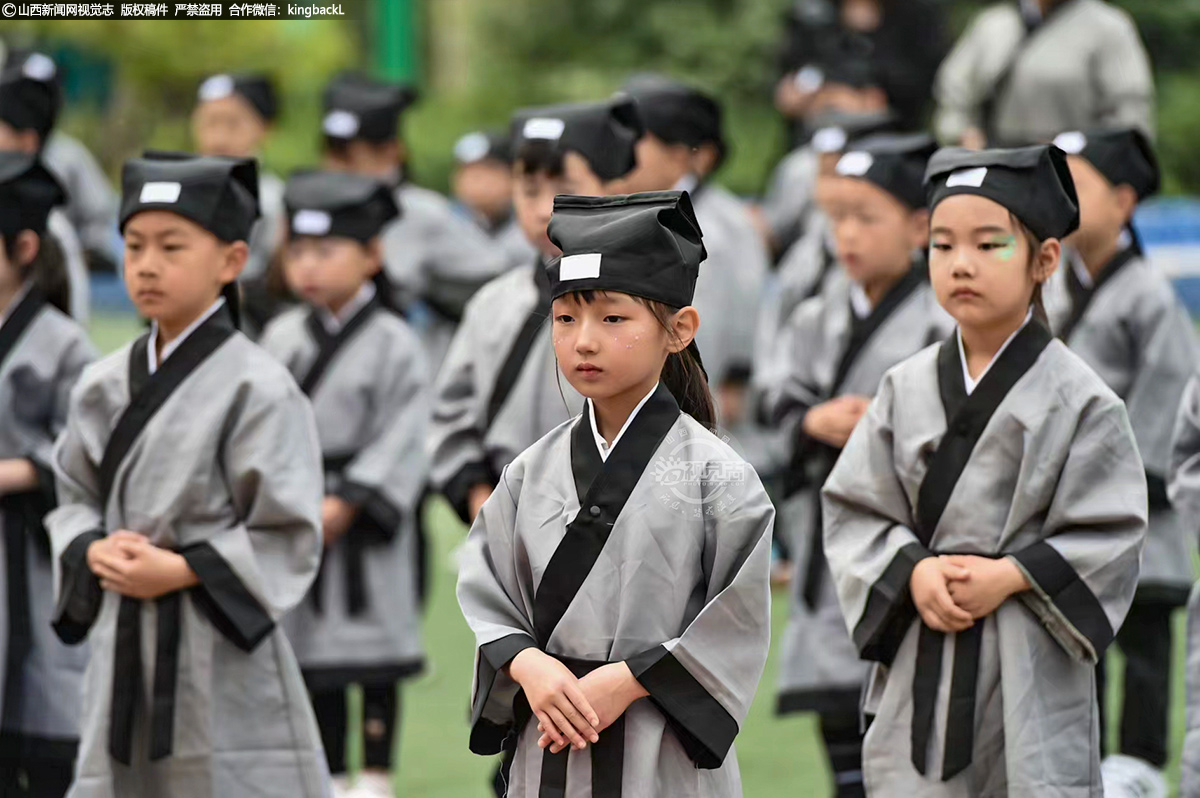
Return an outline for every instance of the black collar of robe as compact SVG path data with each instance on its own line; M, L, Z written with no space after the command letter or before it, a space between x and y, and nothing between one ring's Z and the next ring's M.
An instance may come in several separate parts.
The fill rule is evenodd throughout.
M1075 329L1081 321L1092 301L1104 285L1118 274L1130 263L1143 254L1141 248L1136 240L1117 252L1094 278L1091 286L1085 286L1080 280L1073 266L1065 263L1068 293L1071 301L1071 312L1058 337L1065 342L1069 340Z
M637 164L635 146L645 131L642 117L635 101L628 97L619 96L602 102L580 103L520 109L513 115L511 123L512 152L515 159L524 147L540 143L558 152L574 151L584 158L593 172L603 181L615 180L631 172Z
M661 382L633 419L605 461L601 459L592 431L588 407L580 415L571 431L571 465L580 509L546 567L536 592L533 616L537 641L544 651L557 626L595 564L621 511L661 443L675 423L681 412L675 398L665 384Z
M224 242L246 241L259 214L257 162L253 159L200 156L182 152L148 151L141 158L127 160L122 171L122 191L119 225L122 234L131 217L143 211L162 210L177 214L194 222Z
M318 351L316 358L300 382L300 387L303 393L311 398L326 372L343 346L353 338L382 306L381 294L377 291L376 295L346 321L335 334L330 334L318 317L315 309L311 310L306 320L306 326L317 345Z

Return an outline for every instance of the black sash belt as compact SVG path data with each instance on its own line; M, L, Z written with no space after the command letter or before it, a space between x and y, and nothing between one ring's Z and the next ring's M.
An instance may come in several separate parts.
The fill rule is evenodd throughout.
M625 743L625 718L623 714L600 734L598 742L590 745L592 784L592 798L621 798ZM567 770L571 747L555 754L546 749L543 754L539 792L537 798L565 798L567 787ZM593 661L556 657L568 667L576 677L581 678L592 671L609 663L601 661ZM534 717L522 693L515 708L518 737Z
M968 629L955 635L950 694L947 712L942 780L949 780L967 768L971 762L974 742L974 724L978 671L980 660L983 623L981 619ZM938 688L940 684L945 634L936 631L921 623L913 684L913 714L911 734L913 764L921 775L926 775L928 753L934 718Z
M7 585L6 594L9 610L9 630L6 657L6 674L2 687L6 714L20 715L19 707L24 695L20 673L26 658L32 649L32 624L29 593L26 537L27 533L24 527L24 515L12 497L5 497L0 503L0 513L3 519Z
M366 612L369 607L369 598L366 586L366 551L371 542L369 534L357 534L352 522L352 528L340 540L343 553L344 577L344 587L346 594L347 611L350 616L359 616ZM323 586L326 564L326 559L323 557L310 592L310 598L317 613L324 613ZM353 455L325 457L324 470L326 475L341 475L353 459Z

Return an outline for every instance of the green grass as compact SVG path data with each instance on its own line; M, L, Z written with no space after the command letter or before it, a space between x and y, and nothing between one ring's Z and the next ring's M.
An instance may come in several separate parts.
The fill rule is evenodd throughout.
M470 754L467 748L467 717L473 650L472 636L460 614L454 594L455 575L451 553L465 535L465 528L445 504L437 501L429 507L433 549L432 589L424 625L429 667L423 676L405 685L397 781L398 794L407 798L488 798L493 761ZM829 794L829 778L812 717L777 718L772 712L777 665L773 649L755 702L736 744L747 798L819 798ZM100 351L108 353L143 330L131 317L97 316L90 331ZM1176 685L1172 727L1172 744L1177 749L1183 729L1183 691L1182 666L1183 613L1178 618ZM1118 652L1110 657L1110 693L1119 697L1122 666ZM786 602L777 595L773 610L774 639L778 640L786 614ZM1174 750L1170 770L1172 784L1178 780L1178 754Z

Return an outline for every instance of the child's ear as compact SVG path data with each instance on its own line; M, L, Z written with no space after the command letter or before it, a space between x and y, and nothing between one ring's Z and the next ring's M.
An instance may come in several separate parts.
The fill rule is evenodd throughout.
M668 343L669 352L676 353L683 351L694 339L700 324L699 312L694 307L689 305L682 308L673 315L671 323L673 337Z
M926 249L929 245L930 215L928 209L922 208L909 213L909 229L913 249Z
M1061 256L1061 244L1059 240L1051 238L1042 242L1032 265L1033 279L1038 283L1044 283L1048 281L1058 267Z
M368 255L374 266L370 271L370 275L373 276L383 270L384 262L384 249L382 241L382 236L376 236L367 243L366 247Z
M244 241L236 241L225 246L224 257L218 276L222 283L231 283L238 279L246 264L249 252L248 244Z
M1116 201L1121 211L1123 217L1127 220L1131 220L1138 204L1138 199L1136 191L1129 184L1121 184L1114 189Z
M15 257L13 265L20 267L28 266L35 260L40 250L41 239L38 234L30 230L22 230L17 234L14 250Z

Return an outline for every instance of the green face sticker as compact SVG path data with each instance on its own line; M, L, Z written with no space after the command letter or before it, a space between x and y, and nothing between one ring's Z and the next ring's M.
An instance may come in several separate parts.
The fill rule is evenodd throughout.
M993 250L996 256L1002 261L1008 262L1016 255L1017 247L1017 241L1015 236L1011 235L995 236L989 243L996 248Z

